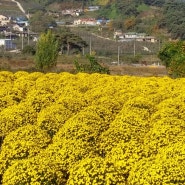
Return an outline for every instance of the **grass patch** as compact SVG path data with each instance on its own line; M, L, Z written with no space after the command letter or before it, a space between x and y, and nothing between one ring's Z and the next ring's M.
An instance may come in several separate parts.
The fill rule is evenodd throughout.
M139 5L137 9L139 12L147 11L151 8L145 4L140 4L142 5Z

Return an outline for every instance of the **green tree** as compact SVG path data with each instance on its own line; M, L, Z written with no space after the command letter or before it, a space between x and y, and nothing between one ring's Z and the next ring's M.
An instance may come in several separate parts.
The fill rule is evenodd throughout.
M76 69L77 72L81 72L94 73L100 73L109 74L110 72L108 68L104 67L98 63L95 57L90 55L86 57L88 58L90 64L79 64L79 62L75 60L74 62Z
M126 17L134 16L134 17L138 15L139 13L137 9L137 7L141 2L138 1L134 2L134 0L127 1L123 1L119 0L119 1L112 2L112 1L105 6L101 8L101 10L99 12L99 16L102 17L106 17L112 19L117 19L121 18L122 19Z
M68 56L72 50L75 52L79 52L79 51L81 52L84 47L87 47L87 44L82 38L75 34L71 32L68 28L65 28L59 31L61 32L56 35L56 36L59 42L60 48L61 53L65 53L65 51Z
M172 38L175 39L180 39L184 40L185 38L184 27L185 29L185 10L184 12L185 7L185 3L181 1L167 1L164 5L163 15L164 15L162 19L159 23L160 27L165 28L166 28L169 33L170 33Z
M172 42L166 43L160 51L158 55L158 56L163 62L167 68L168 70L169 75L173 77L185 77L185 42L181 41L175 41L177 42Z
M32 15L29 21L30 23L30 29L34 32L40 33L48 29L50 27L48 26L56 25L56 23L53 18L42 11L37 11L36 13Z
M23 54L34 55L35 53L35 46L32 46L28 45L24 47L22 51Z
M128 29L132 30L136 24L136 18L132 16L133 17L128 17L130 18L125 19L124 24L126 30L130 30Z
M58 42L55 37L52 33L51 30L50 30L45 33L42 33L37 44L36 49L35 61L36 65L37 68L43 70L50 68L56 65L56 63L58 55Z

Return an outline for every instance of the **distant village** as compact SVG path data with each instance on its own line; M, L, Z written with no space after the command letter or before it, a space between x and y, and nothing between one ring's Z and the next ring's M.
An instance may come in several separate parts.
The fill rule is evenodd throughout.
M4 47L7 50L13 50L17 49L15 44L13 42L14 39L21 37L29 37L33 39L35 41L37 41L38 35L37 33L34 33L29 30L29 21L27 17L20 16L16 17L8 17L4 15L0 15L0 47ZM57 18L62 15L63 16L70 16L74 17L74 21L69 23L61 21L56 21L57 25L60 26L76 26L74 27L83 26L99 26L99 29L101 26L105 26L111 21L106 19L84 18L80 18L81 12L82 14L82 9L70 9L68 10L63 10L59 13L60 12L48 12L50 16L51 15ZM151 42L157 42L156 38L152 36L148 36L148 35L144 33L140 33L132 32L124 33L120 30L115 30L113 34L113 39L118 41L119 42L126 42L136 40L134 41ZM99 9L99 6L91 6L84 10L85 11L95 11ZM52 29L52 25L50 28Z
M25 17L19 16L21 17L14 17L16 18L9 17L2 15L0 15L0 34L1 36L0 41L0 45L2 48L3 46L5 50L17 49L15 44L13 42L16 38L23 37L28 37L29 32L28 29L28 19Z

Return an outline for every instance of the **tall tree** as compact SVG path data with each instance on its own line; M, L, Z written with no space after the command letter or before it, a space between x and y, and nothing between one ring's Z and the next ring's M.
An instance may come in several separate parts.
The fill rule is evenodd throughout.
M36 52L35 59L36 67L39 69L43 70L48 69L56 65L56 63L58 55L58 50L59 46L55 36L52 34L51 30L50 30L45 33L42 33L38 41L36 48Z
M161 60L163 61L167 68L170 76L175 77L185 77L185 42L179 41L175 42L170 42L165 45L164 46L160 51L158 55Z
M66 52L66 54L69 55L71 50L73 49L76 51L74 52L82 51L82 47L83 48L87 46L87 44L82 38L75 34L71 32L68 28L65 28L61 30L59 34L56 35L57 38L59 43L61 52L64 53L65 50Z

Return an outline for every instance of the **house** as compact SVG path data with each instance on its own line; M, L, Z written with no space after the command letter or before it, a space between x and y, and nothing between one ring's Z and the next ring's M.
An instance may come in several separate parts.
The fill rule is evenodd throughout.
M97 25L97 21L93 18L81 18L83 19L79 19L74 21L74 25L88 25L93 26Z
M0 25L5 26L3 25L7 25L10 21L10 18L7 17L3 15L0 15Z
M114 39L119 38L122 36L123 36L123 34L122 30L116 30L114 33Z
M15 18L16 22L28 21L27 17L21 16Z
M62 15L65 16L74 16L75 14L74 15L74 10L72 9L67 10L69 9L65 10L62 10Z
M15 23L21 25L28 26L29 25L28 21L29 20L25 17L19 16L21 17L16 17L15 19Z
M100 7L98 6L90 6L85 10L88 11L96 11L100 9Z
M24 28L21 24L21 26L18 24L14 24L12 28L13 28L14 31L22 32L25 31L25 26Z
M82 13L82 9L69 9L65 10L62 10L61 14L62 12L62 15L67 16L78 16Z
M0 39L0 47L4 47L6 49L4 50L9 49L16 49L16 45L14 43L13 44L11 39Z
M8 20L8 17L4 16L5 15L0 15L0 21L4 20Z
M131 41L136 40L134 41L139 41L143 42L145 41L155 43L153 42L157 42L157 39L155 37L151 36L147 36L146 33L139 33L133 32L123 33L119 30L115 32L114 33L114 38L117 38L119 42Z
M142 41L140 42L145 41L145 37L148 35L145 33L137 33L137 35L135 39L137 41Z
M16 33L12 33L11 31L9 32L5 32L4 37L5 35L5 38L13 40L18 38L19 37Z
M97 23L97 21L93 18L88 18L86 19L82 19L81 22L82 25L96 25Z
M73 24L76 25L80 25L81 23L81 19L76 19L78 20L74 20Z
M117 40L122 39L124 42L126 40L130 41L136 39L138 37L138 33L134 32L123 33L121 30L116 30L114 33L114 39L119 39ZM139 37L141 37L140 35Z
M144 39L145 41L154 43L158 41L158 39L152 36L146 36Z
M67 23L64 21L56 21L56 24L59 25L65 25Z
M81 9L77 9L75 10L74 11L76 16L80 16L83 12L83 10Z
M7 26L0 26L0 32L6 32L7 30Z
M106 25L109 21L110 20L102 19L98 19L97 21L97 25Z
M137 33L135 32L129 32L124 34L124 38L129 39L136 39L137 37Z

